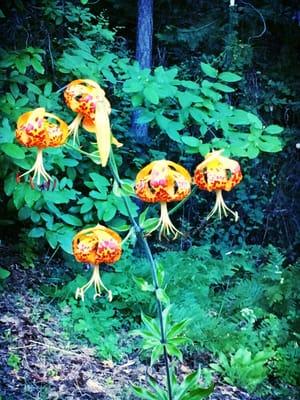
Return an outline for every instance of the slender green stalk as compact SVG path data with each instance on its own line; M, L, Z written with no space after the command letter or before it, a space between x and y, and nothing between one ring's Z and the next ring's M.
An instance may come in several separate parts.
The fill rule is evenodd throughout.
M184 198L175 206L168 212L169 214L170 215L177 211L178 209L182 207L187 200L196 192L197 188L198 187L194 186L190 193Z
M168 357L166 346L167 345L166 334L164 327L163 320L163 309L162 304L160 300L157 295L157 290L159 289L159 285L157 273L157 268L148 242L143 233L143 231L139 224L135 219L132 214L130 209L128 199L126 196L122 196L128 215L135 230L137 236L141 242L143 246L151 267L151 272L154 286L160 327L161 335L161 342L163 346L163 352L167 378L167 382L168 394L169 400L173 400L170 372L169 362ZM119 187L122 187L122 182L119 176L117 167L112 150L111 150L109 162L109 166L112 173Z

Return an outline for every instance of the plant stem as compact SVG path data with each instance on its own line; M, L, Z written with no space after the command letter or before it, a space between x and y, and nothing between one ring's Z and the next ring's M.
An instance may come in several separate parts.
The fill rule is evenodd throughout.
M155 292L156 301L160 327L161 335L161 342L163 346L163 352L166 371L167 378L167 382L168 394L169 400L173 400L169 363L166 345L167 345L166 337L166 333L164 328L163 317L163 309L162 304L160 300L157 295L157 290L159 289L159 285L157 273L157 267L147 240L143 234L143 230L133 216L131 212L127 196L122 196L128 215L135 230L137 236L141 242L143 246L151 267L151 271ZM112 149L110 153L109 166L111 171L119 187L123 185L119 175Z
M170 210L169 210L168 214L170 215L177 211L178 209L182 207L187 200L196 192L197 188L197 186L194 186L190 193L184 198L175 206Z

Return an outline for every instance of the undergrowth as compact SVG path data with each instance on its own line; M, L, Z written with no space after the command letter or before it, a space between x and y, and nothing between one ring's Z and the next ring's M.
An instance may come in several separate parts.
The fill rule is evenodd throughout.
M270 380L278 379L278 394L283 393L284 384L299 385L297 372L299 365L299 336L296 332L297 320L297 302L299 298L297 291L297 266L286 265L285 259L275 247L248 246L212 257L210 245L190 247L187 251L165 251L158 256L159 262L163 264L165 271L165 282L172 306L171 313L173 321L177 322L187 318L190 320L185 333L194 345L185 345L183 349L185 358L194 357L197 353L206 354L202 367L206 367L205 372L213 371L224 378L227 382L244 388L251 392L266 394L270 391ZM119 360L127 353L131 353L138 347L137 338L128 339L128 332L140 326L140 311L154 316L155 307L151 293L145 285L143 291L136 289L140 278L151 282L146 261L141 257L128 253L125 257L117 263L115 269L103 272L103 281L113 290L114 298L113 303L108 303L101 299L96 302L89 296L83 304L78 302L73 298L74 289L84 281L83 275L79 275L76 279L62 287L52 286L52 290L47 289L47 294L55 297L64 316L61 322L63 328L71 339L81 338L94 345L98 356L105 359Z

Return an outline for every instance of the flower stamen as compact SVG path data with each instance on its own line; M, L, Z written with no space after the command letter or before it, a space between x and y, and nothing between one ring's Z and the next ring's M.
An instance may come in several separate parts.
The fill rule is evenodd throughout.
M73 145L78 144L79 144L79 133L78 133L81 122L83 118L83 115L79 113L75 118L68 126L68 133L69 135L73 135Z
M22 177L23 177L33 172L34 172L31 182L33 182L37 177L37 185L40 185L41 181L41 178L44 178L45 181L52 181L52 177L47 173L44 167L42 149L38 149L37 154L36 160L32 168L24 173L20 175L18 175L18 181L20 181Z
M84 302L85 293L93 284L95 292L94 297L94 301L97 297L101 297L101 289L102 289L107 292L109 302L111 302L113 297L111 291L106 287L101 279L100 274L100 270L99 265L93 265L93 273L90 280L84 285L76 290L75 297L76 299L80 299Z

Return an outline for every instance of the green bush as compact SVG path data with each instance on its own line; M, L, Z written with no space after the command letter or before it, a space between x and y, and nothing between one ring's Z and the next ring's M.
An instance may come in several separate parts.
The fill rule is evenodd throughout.
M16 37L16 45L13 49L8 40L2 44L0 70L1 104L4 117L0 127L0 177L4 183L4 192L1 196L1 223L22 226L32 239L45 238L51 248L71 253L71 242L76 230L97 220L103 221L110 227L123 232L129 231L128 211L120 199L122 190L127 192L131 216L138 217L140 207L134 198L133 181L137 171L149 160L167 157L178 160L192 169L200 158L213 149L224 148L226 155L242 158L246 178L232 197L241 211L241 225L217 229L218 223L207 225L202 217L208 196L197 196L185 207L189 216L184 215L182 223L184 234L180 245L188 251L167 251L171 245L155 244L155 249L161 251L158 257L165 271L162 290L158 294L163 304L174 304L165 320L166 330L169 335L169 353L181 360L184 350L208 350L221 361L212 368L224 375L226 381L245 387L251 391L264 382L269 373L292 384L297 382L297 338L295 334L296 307L295 268L284 264L284 257L273 247L248 246L244 243L258 243L250 237L264 226L263 207L274 190L275 169L266 185L258 193L255 173L262 153L277 153L283 148L282 129L278 124L264 124L255 108L244 107L241 101L232 106L231 97L237 88L244 87L241 75L204 62L199 63L196 80L182 65L141 70L112 31L103 15L96 17L86 8L66 2L64 11L53 2L43 1L36 17L23 7L34 40L28 44L22 35ZM58 178L49 186L32 187L27 181L16 182L18 171L30 168L35 159L35 150L23 148L14 142L15 122L22 113L37 107L44 107L69 122L75 117L63 104L61 92L67 83L76 78L93 78L104 88L113 106L111 118L113 132L124 145L118 152L116 160L124 178L120 190L106 170L100 169L95 156L95 137L82 130L80 134L80 147L70 141L65 147L45 150L46 168ZM64 315L62 325L71 338L80 337L95 345L100 357L120 359L124 353L131 352L135 342L122 346L122 329L139 329L141 311L147 312L142 321L149 327L155 327L153 291L146 261L128 254L118 265L115 272L104 273L104 280L114 291L117 300L110 304L87 302L79 307L70 292L81 283L81 275L64 288L49 294L57 298ZM136 142L130 128L130 114L139 109L139 123L148 123L155 138L146 150ZM149 339L149 332L140 329L146 347L152 348L152 362L156 361L163 352L159 337ZM207 395L194 385L197 374L186 380L193 383L190 388L176 384L176 390L187 396ZM38 19L42 19L47 27L45 38L41 34ZM199 238L198 220L202 218L203 231ZM60 34L59 28L63 18L65 32ZM152 387L159 394L160 388L151 380ZM168 323L174 323L178 330L174 333ZM150 217L156 217L156 211L149 211ZM145 292L137 291L135 284ZM173 342L181 348L172 347Z

